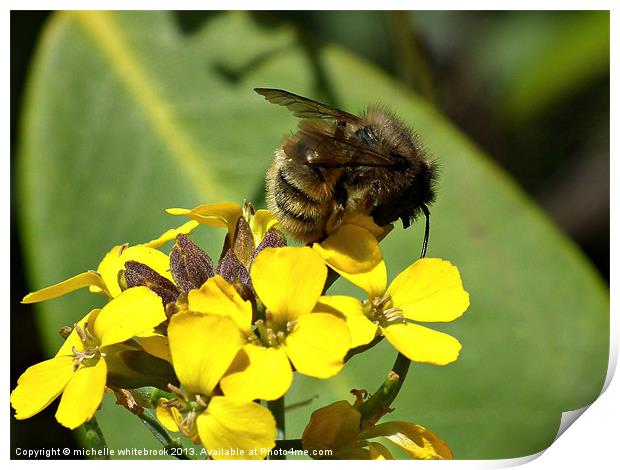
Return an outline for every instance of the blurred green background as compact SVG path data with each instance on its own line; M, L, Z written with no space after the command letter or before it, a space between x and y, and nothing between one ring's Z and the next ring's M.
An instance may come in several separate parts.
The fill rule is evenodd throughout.
M607 366L609 327L609 12L184 12L63 13L11 12L11 209L11 388L24 369L54 353L62 339L55 333L101 301L84 291L34 307L18 304L25 293L95 267L105 252L116 243L139 243L182 221L162 213L165 207L192 207L200 203L248 198L263 206L263 177L278 141L296 126L295 118L253 93L254 86L282 88L358 113L369 103L384 102L413 127L440 165L439 196L433 207L429 255L449 259L458 266L473 304L459 321L436 327L457 336L464 345L460 360L444 368L414 364L390 417L424 424L448 441L457 459L514 458L543 450L554 439L562 412L592 403L602 388ZM312 404L295 408L287 416L288 438L299 437L313 409L348 396L350 388L376 389L389 370L395 354L386 343L350 361L340 375L326 382L298 377L286 399L289 404L313 398ZM53 421L55 406L22 423L11 418L11 449L80 445L80 433L72 434ZM98 417L111 447L159 447L154 438L130 414L107 398ZM420 224L404 232L399 225L382 245L391 278L415 259L421 240ZM205 229L194 236L213 256L218 255L223 233ZM333 291L361 295L341 281Z

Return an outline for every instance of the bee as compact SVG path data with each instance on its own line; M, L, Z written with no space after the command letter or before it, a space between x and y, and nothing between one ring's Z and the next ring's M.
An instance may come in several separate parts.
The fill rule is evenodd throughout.
M266 177L267 206L274 214L283 228L292 238L305 243L320 242L340 224L346 212L357 210L371 216L379 226L401 219L406 230L421 212L427 217L421 257L425 255L429 231L429 215L428 206L435 198L433 185L437 169L420 145L416 135L390 112L378 106L370 107L360 117L324 104L280 89L256 88L255 91L274 104L286 107L301 120L295 133L284 139L275 152L275 157Z

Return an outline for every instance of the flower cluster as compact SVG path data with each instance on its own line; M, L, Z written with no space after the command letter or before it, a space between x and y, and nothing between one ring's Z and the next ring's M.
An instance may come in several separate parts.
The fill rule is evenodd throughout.
M457 359L461 346L457 339L419 324L426 322L449 322L460 316L470 304L457 269L445 260L427 258L416 261L387 285L387 271L378 243L392 228L377 226L369 216L349 212L323 242L303 247L289 247L271 212L228 202L202 205L192 209L168 209L170 214L188 217L190 221L144 244L114 246L104 257L95 271L89 271L25 296L22 302L29 303L55 298L81 288L106 296L107 302L101 309L94 309L71 327L60 330L66 339L55 357L26 369L10 397L17 419L30 418L62 395L56 414L58 422L72 430L93 418L106 391L134 398L141 405L130 409L138 414L144 406L154 406L157 420L165 428L204 446L212 458L265 458L276 445L276 419L259 401L275 402L286 394L296 373L322 379L337 375L350 355L364 351L385 337L406 360L444 365ZM343 401L315 411L301 441L305 449L332 449L336 458L392 458L387 448L368 440L382 435L406 450L413 458L452 458L446 443L421 426L402 422L375 423L389 410L391 400L378 400L379 394L364 400L360 391L354 406ZM223 250L217 262L191 240L192 232L202 224L227 229ZM365 299L324 294L338 275L366 291ZM148 404L138 392L148 386L160 391ZM168 254L161 250L169 241L174 243ZM399 377L393 371L390 381L398 383ZM216 451L222 449L236 449L231 454Z

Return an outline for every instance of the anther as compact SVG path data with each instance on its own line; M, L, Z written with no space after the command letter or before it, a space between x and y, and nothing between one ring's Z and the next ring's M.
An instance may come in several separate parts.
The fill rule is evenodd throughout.
M184 400L187 400L187 398L186 394L177 387L172 384L169 383L167 386L168 389L178 397Z
M88 339L81 327L76 324L74 324L74 328L80 339L82 343L85 343L87 340Z
M208 406L206 402L203 400L202 396L198 395L195 395L195 401L201 406L205 408Z
M401 313L403 309L397 308L391 308L385 311L384 312L384 318L389 322L393 323L397 322L401 322L403 323L406 321L404 317Z

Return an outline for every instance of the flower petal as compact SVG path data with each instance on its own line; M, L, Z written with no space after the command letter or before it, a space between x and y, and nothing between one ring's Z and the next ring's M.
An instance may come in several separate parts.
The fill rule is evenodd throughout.
M160 297L146 287L141 286L128 289L105 305L98 315L94 324L94 332L101 342L101 347L126 341L134 336L149 332L167 318Z
M395 460L391 453L386 447L381 444L377 442L369 442L368 446L371 460Z
M367 272L353 274L336 270L343 277L353 284L359 287L365 291L370 299L377 297L382 297L385 292L387 281L387 271L385 262L382 260L373 268Z
M107 367L104 359L100 359L97 364L91 367L80 367L72 376L64 391L55 417L60 424L71 429L75 429L82 424L92 418L102 402L106 383Z
M137 340L144 351L153 356L164 360L172 364L172 358L170 350L168 337L154 332L138 335Z
M109 251L98 266L97 271L103 279L112 297L118 296L122 291L118 283L118 273L125 268L125 262L130 261L135 261L146 265L154 270L162 276L172 281L169 257L162 252L150 247L137 245L129 247L116 246ZM97 288L91 288L92 292Z
M252 312L252 304L248 301L244 301L238 293L235 288L219 275L208 279L199 289L191 290L188 294L188 309L197 312L228 316L234 320L237 325L244 333L247 337L251 335Z
M331 314L313 313L299 317L291 333L286 336L284 345L288 356L299 373L319 378L327 378L333 376L341 370L344 357L350 347L351 339L346 323L341 319Z
M240 205L232 202L221 202L223 203L202 204L190 210L186 209L175 208L167 209L166 212L173 215L185 215L198 222L213 227L226 227L231 240L234 235L238 219L242 216L242 209Z
M187 311L173 315L168 328L168 334L173 362L176 374L182 384L188 391L202 393L210 395L217 384L234 359L237 353L246 342L245 337L230 317L203 314Z
M29 418L45 408L61 394L73 374L73 362L71 357L64 356L53 358L29 367L19 378L17 384L10 397L11 404L16 411L15 418L19 420Z
M268 319L279 325L284 325L302 315L310 313L321 293L327 276L327 268L318 253L307 247L281 247L279 248L267 248L260 252L254 260L251 269L251 278L256 292L258 296L268 309Z
M427 322L449 322L461 316L469 306L469 294L464 290L458 269L449 262L440 259L426 258L415 262L396 277L387 290L387 294L392 297L393 305L402 309L405 317L413 320Z
M258 247L260 243L264 238L267 232L270 228L278 225L279 223L271 211L263 209L260 209L251 217L249 225L254 239L255 246Z
M360 423L361 417L360 412L347 402L343 400L331 404L327 406L314 411L311 416L308 424L304 430L302 437L303 448L309 451L330 449L336 451L344 447L351 445L357 441L360 430Z
M435 434L422 426L416 424L398 421L383 423L364 430L360 435L361 438L368 439L372 437L385 437L393 443L401 448L415 459L453 459L452 454L447 444Z
M352 274L357 274L367 272L373 269L382 259L380 248L375 235L367 229L357 225L347 224L341 226L333 233L328 236L323 242L314 244L313 248L319 252L327 264L338 272L344 272Z
M236 400L221 396L217 396L212 398L206 411L198 416L197 423L200 438L202 443L214 459L264 459L267 455L267 451L275 446L275 420L267 409L255 403ZM233 452L237 455L224 455L228 452Z
M176 239L178 234L189 234L200 224L196 221L192 220L187 222L179 227L174 229L170 229L165 232L157 238L150 241L140 245L152 248L159 248L169 241Z
M155 413L158 421L168 430L172 432L179 432L179 427L177 423L183 418L181 414L176 407L169 407L164 405L170 400L164 398L160 398L157 405Z
M372 217L363 213L359 211L349 211L345 213L340 226L349 224L357 226L364 228L370 232L377 237L381 236L385 231L386 227L390 226L381 227L377 225Z
M274 400L284 395L290 387L293 379L292 369L285 351L281 348L268 348L251 344L248 344L239 352L220 384L225 395L231 398L248 401L256 399Z
M109 298L111 296L107 289L105 282L99 274L93 271L87 271L56 284L26 295L22 300L24 304L39 302L44 300L53 299L82 288L93 286L104 292Z
M412 361L435 364L436 365L445 365L457 360L462 345L453 337L447 334L440 332L412 323L399 323L390 325L386 328L382 328L385 336L394 347Z
M346 296L321 296L313 309L313 313L325 313L340 316L345 320L351 336L351 348L367 344L373 340L378 332L378 326L374 324L365 316L362 302L355 298Z

